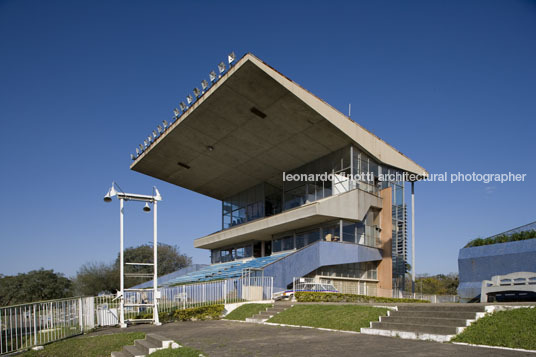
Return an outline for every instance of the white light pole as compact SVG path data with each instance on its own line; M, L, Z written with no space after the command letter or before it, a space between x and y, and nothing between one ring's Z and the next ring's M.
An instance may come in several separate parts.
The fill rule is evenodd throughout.
M415 212L414 189L414 181L412 181L411 184L411 222L412 228L411 230L412 248L412 293L415 294L416 270L415 269Z
M158 273L157 268L157 249L158 245L157 234L157 202L163 200L157 188L153 186L153 194L152 196L118 192L115 188L116 184L113 181L112 186L104 197L104 202L111 202L113 196L117 196L120 202L120 290L119 294L120 302L120 327L123 328L127 327L124 316L125 301L124 296L125 290L130 291L139 291L145 289L124 289L124 264L124 201L140 201L146 203L143 209L146 213L150 211L149 203L153 204L153 256L153 263L137 263L129 262L128 265L153 265L153 324L160 325L158 313L158 301L159 297L157 277ZM140 304L133 304L133 306L140 306Z

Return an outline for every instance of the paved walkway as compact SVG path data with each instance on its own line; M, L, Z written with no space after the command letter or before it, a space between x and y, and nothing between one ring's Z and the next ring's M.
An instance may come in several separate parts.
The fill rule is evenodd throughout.
M513 351L464 346L447 343L407 340L397 338L327 331L313 329L275 326L219 320L220 321L203 321L170 323L157 327L149 325L139 325L130 327L126 329L112 328L99 331L93 334L102 334L139 331L156 333L174 340L181 344L201 350L211 357L272 356L364 356L368 357L381 356L427 356L460 356L528 356L535 357L536 354Z

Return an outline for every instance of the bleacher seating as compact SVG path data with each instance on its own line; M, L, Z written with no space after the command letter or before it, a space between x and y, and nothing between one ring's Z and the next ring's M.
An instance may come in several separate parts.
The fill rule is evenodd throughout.
M271 263L286 256L290 252L286 252L264 257L247 260L232 261L208 266L196 271L191 272L167 281L164 283L158 285L165 286L170 286L187 283L202 282L225 279L236 278L242 276L243 269L254 268L262 268Z

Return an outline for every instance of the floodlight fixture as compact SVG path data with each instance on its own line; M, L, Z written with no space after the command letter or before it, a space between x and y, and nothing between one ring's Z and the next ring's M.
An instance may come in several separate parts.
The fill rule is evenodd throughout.
M224 62L223 61L218 65L218 69L220 74L224 72L226 68L226 66Z
M151 210L150 206L149 206L148 202L146 202L144 208L143 206L143 211L148 212L152 211Z
M179 109L175 108L173 111L175 119L176 117L177 119L180 115L180 113Z
M183 111L185 111L187 108L186 104L184 102L180 102L179 105L180 109Z
M201 82L202 90L204 91L206 90L209 84L206 80L204 80Z
M213 82L217 79L217 76L215 71L211 71L209 75L210 81Z
M228 56L228 63L230 64L234 61L236 57L234 52L231 52Z
M193 96L192 98L191 94L188 94L187 99L186 97L188 105L190 105L193 101Z
M104 197L104 201L106 202L110 202L112 201L112 197L117 195L117 191L115 189L115 182L112 182L112 186L111 187L105 195Z

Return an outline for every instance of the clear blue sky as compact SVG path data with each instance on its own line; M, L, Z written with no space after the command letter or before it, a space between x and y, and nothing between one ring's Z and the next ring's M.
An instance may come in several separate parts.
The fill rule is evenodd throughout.
M113 261L118 251L118 203L106 204L101 199L114 179L128 192L148 193L156 184L165 198L159 208L159 237L162 242L177 244L198 263L208 263L209 252L193 248L193 239L220 229L220 202L129 170L129 154L160 121L170 117L173 108L230 52L254 54L345 113L352 102L352 118L432 172L515 172L528 174L525 183L483 184L420 183L416 185L417 274L457 272L457 251L471 238L494 234L535 220L536 86L536 2L524 1L332 1L275 2L191 1L0 1L0 92L1 146L0 274L13 274L43 267L72 275L86 261ZM151 216L142 213L139 205L129 203L126 220L126 245L137 245L151 240Z

